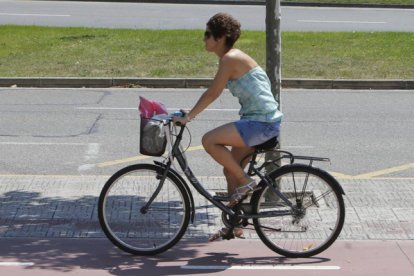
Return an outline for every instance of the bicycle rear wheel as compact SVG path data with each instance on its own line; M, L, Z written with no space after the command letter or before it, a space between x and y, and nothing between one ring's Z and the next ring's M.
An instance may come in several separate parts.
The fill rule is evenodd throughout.
M310 166L298 164L283 166L269 175L274 185L293 206L290 206L276 194L275 190L266 186L254 194L252 200L253 209L260 215L268 215L269 217L254 219L253 222L260 239L272 250L287 257L309 257L317 254L328 248L337 238L343 226L345 215L345 208L342 195L343 191L335 179L326 172Z
M188 196L181 183L169 172L163 186L154 200L146 211L142 209L148 202L159 186L160 180L164 169L158 166L150 164L139 164L127 167L114 174L107 182L103 188L99 197L98 212L99 220L102 228L107 237L119 248L129 253L137 255L154 255L162 252L170 248L180 240L187 228L190 216L190 205Z

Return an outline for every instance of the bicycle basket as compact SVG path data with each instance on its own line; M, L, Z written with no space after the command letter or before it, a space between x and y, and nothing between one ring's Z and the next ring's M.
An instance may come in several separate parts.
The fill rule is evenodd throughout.
M167 140L165 134L162 129L163 127L162 122L157 121L150 119L148 119L141 117L141 123L140 146L140 153L145 155L154 156L160 156L164 154L166 147Z
M167 111L163 104L155 101L148 100L140 96L139 110L141 114L140 133L140 153L144 155L155 156L161 156L165 152L167 141L163 128L162 122L152 119L153 115L163 114L167 114Z

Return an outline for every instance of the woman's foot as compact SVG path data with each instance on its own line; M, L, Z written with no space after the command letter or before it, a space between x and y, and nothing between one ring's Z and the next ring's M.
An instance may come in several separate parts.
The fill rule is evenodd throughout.
M241 186L235 189L234 193L230 196L228 207L232 208L235 206L247 197L247 194L252 191L255 191L255 189L257 186L258 185L255 180L251 180L248 184Z
M230 229L226 228L223 228L221 229L211 236L209 238L209 242L215 241L219 239L219 238L223 238L227 236L229 233ZM242 228L235 228L234 227L233 232L234 237L242 239L245 239Z

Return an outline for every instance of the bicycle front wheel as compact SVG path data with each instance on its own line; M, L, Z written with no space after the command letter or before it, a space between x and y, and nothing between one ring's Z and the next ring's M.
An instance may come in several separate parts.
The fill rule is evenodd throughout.
M170 248L180 240L187 228L190 216L190 205L188 196L181 183L169 172L160 190L160 182L164 169L158 166L150 164L139 164L127 167L114 174L106 183L99 197L98 211L99 221L104 232L111 242L121 249L129 253L137 255L154 255L162 252ZM143 208L158 189L157 195L147 209Z
M342 193L342 189L335 179L326 172L313 167L299 164L285 166L273 172L269 176L273 183L274 188L266 187L255 193L252 199L253 208L261 218L254 219L253 222L260 239L272 250L287 257L308 257L318 254L328 248L337 238L343 226L345 215L345 208ZM281 197L276 193L275 189L281 192Z

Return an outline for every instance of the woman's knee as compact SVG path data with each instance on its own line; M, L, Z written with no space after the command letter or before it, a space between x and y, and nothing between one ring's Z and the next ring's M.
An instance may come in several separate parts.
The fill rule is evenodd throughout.
M214 146L213 138L212 140L212 135L210 133L206 133L202 138L202 144L205 150L208 152L208 151L213 144Z

